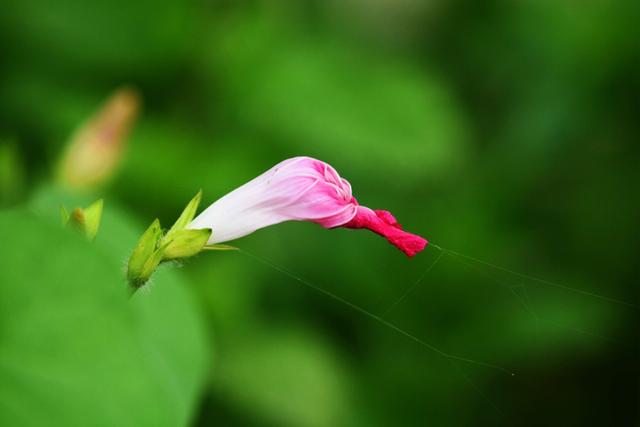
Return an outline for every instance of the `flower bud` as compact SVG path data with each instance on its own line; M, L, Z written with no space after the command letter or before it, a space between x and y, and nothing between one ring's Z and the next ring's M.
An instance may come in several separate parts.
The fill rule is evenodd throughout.
M160 262L161 253L158 249L158 244L162 236L162 232L159 221L157 218L149 227L141 237L138 242L129 260L128 264L127 277L132 287L137 288L144 285Z
M212 229L186 229L187 225L193 220L201 199L201 192L198 192L194 198L189 202L179 217L167 233L163 234L159 221L157 218L140 238L129 260L127 275L128 281L134 291L144 285L161 263L193 256L202 251L210 238Z
M104 183L113 176L121 161L124 147L131 127L138 113L140 101L137 92L128 88L123 88L116 91L96 113L76 130L70 139L58 167L58 181L67 188L80 189L94 188Z

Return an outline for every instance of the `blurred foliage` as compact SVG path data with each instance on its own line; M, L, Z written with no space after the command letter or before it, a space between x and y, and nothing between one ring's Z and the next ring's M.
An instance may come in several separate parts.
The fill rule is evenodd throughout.
M98 238L93 248L76 229L62 229L58 221L25 209L2 212L0 220L2 236L12 243L12 250L3 253L0 267L2 328L0 352L0 424L28 426L51 425L70 425L169 426L186 424L193 416L196 400L209 368L209 352L200 316L182 281L173 271L156 278L158 289L142 298L136 296L130 300L121 272L121 254L137 231L129 218L112 210L104 222L110 225L111 245ZM33 211L55 212L55 201L69 199L52 190L43 190L34 201Z
M640 159L639 145L640 53L636 29L640 13L638 1L464 0L226 1L203 0L179 2L96 0L92 2L26 0L6 4L0 17L0 205L14 207L0 214L4 250L0 259L0 425L213 425L238 426L557 425L637 424L638 364L637 302ZM326 231L308 224L287 223L237 241L244 253L204 253L181 269L161 268L150 289L127 301L124 280L125 262L146 224L156 217L170 225L192 194L202 187L204 206L288 156L312 155L333 164L353 185L357 199L368 206L392 210L405 226L440 245L524 274L514 274L459 256L445 255L425 274L440 254L434 247L409 261L373 235L345 230ZM119 172L106 188L91 195L71 196L48 185L73 131L90 119L113 91L124 84L134 86L142 96L142 113L132 129ZM446 352L503 367L517 375L442 357L341 303L304 286L294 275L380 316L421 277L413 293L383 316L399 327ZM59 205L83 206L104 197L104 218L94 246L59 226ZM578 291L534 280L527 273ZM203 310L207 329L199 323L199 307Z
M5 206L16 202L16 200L24 190L24 177L25 173L24 168L17 145L14 141L0 141L0 206Z

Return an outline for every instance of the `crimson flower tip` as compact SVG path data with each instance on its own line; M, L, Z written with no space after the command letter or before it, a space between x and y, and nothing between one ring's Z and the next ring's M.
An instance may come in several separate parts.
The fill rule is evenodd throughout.
M352 220L342 226L347 228L358 229L367 229L386 238L389 242L403 252L409 257L413 257L424 249L429 242L421 236L406 232L390 212L382 210L372 210L363 206L358 206L356 214Z

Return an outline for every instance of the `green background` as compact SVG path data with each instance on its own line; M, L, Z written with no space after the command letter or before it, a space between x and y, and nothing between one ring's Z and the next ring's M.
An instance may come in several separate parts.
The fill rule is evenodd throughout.
M637 32L640 3L631 1L507 0L188 1L24 0L4 4L0 20L0 147L0 425L166 426L315 426L628 425L638 423L638 270L640 155L639 137L640 55ZM205 253L180 265L162 267L147 289L128 301L123 277L126 260L137 239L156 216L167 228L199 188L204 190L204 206L285 158L306 154L331 163L353 186L357 199L368 207L391 210L406 227L440 246L523 274L513 274L459 255L443 255L434 246L410 260L376 236L362 231L326 230L308 223L285 223L234 242L246 252ZM87 198L76 198L51 186L52 169L71 133L94 112L116 87L132 84L143 96L143 111L132 132L122 166L108 187ZM59 225L58 205L83 206L97 197L105 197L105 219L93 245ZM443 357L345 304L303 285L295 276L380 316L422 276L419 286L383 318L444 352L495 365L509 372Z

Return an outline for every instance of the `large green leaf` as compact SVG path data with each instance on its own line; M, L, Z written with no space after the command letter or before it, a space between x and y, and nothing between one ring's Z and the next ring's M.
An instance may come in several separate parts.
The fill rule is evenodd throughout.
M43 425L178 426L188 424L206 373L207 357L203 326L185 285L174 271L162 270L155 276L153 290L138 293L130 300L123 274L124 246L112 244L119 238L126 244L136 237L125 215L112 214L106 201L105 222L95 243L90 243L73 229L64 229L54 222L23 210L0 212L0 232L6 245L0 260L0 425L39 426ZM35 205L46 206L45 200L54 200L53 193L46 192ZM111 230L106 224L120 224ZM100 239L111 233L111 239Z

